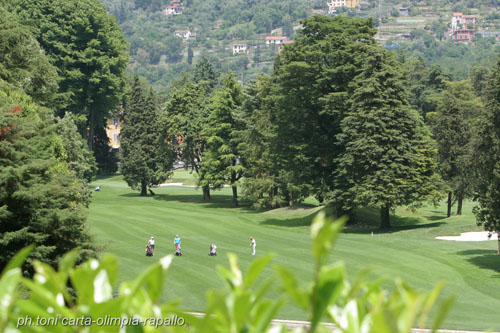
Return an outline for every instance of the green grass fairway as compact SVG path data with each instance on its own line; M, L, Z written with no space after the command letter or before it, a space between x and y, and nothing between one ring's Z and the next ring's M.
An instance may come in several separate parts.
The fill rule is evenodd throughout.
M120 175L97 179L91 186L101 185L101 192L94 192L89 217L92 232L98 243L106 245L106 252L116 255L120 262L120 281L134 278L151 263L163 256L174 252L173 240L176 233L181 236L184 256L175 259L168 275L162 300L183 299L183 308L193 311L203 311L206 292L209 288L220 288L223 284L217 273L216 265L227 265L226 253L233 252L238 255L241 268L245 271L252 259L249 247L249 237L254 236L257 242L257 257L273 251L276 255L272 262L287 266L305 283L311 280L311 244L309 236L309 224L318 208L312 204L301 208L257 212L247 208L231 208L230 188L213 194L211 202L203 202L200 189L184 187L162 187L154 189L156 196L140 197L125 184ZM496 255L497 241L481 242L452 242L433 239L440 235L457 235L461 232L477 230L471 211L473 203L465 203L465 214L460 217L445 218L445 207L429 207L413 213L400 208L392 218L394 228L389 232L379 232L376 228L378 211L365 209L358 212L363 226L348 227L340 238L331 256L331 260L344 260L351 281L360 270L369 266L374 269L373 276L400 277L416 288L428 291L440 281L447 281L444 296L456 293L457 299L443 328L449 329L500 330L500 256ZM305 319L306 315L293 305L287 304L279 317L291 319ZM155 257L145 257L144 250L147 241L152 234L156 240ZM210 243L217 243L219 256L208 257ZM191 182L188 172L179 172L172 178ZM272 268L268 266L263 277L273 274Z

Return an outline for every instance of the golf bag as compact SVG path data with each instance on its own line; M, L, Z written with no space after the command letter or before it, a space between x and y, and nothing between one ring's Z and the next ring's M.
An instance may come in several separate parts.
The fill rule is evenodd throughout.
M182 251L180 245L181 244L176 244L176 248L175 255L178 256L182 256Z
M210 256L217 256L216 247L216 245L215 244L211 244L210 247L209 257Z
M146 256L153 256L153 252L150 246L148 244L146 247Z

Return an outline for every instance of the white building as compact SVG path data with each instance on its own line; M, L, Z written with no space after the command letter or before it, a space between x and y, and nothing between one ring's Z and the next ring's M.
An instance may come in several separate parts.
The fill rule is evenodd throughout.
M179 6L167 6L165 10L164 11L165 15L178 15L182 14L182 10L183 8Z
M233 44L233 55L236 54L246 53L247 49L247 45L245 44Z
M474 15L465 15L462 13L453 13L451 25L452 30L455 30L460 28L464 28L469 24L475 24L477 20L476 16Z
M174 33L176 36L182 38L184 40L188 40L192 35L190 31L191 30L175 30Z
M285 36L266 36L266 45L276 44L277 45L282 44L288 38Z
M328 13L331 14L336 13L336 8L341 7L345 7L354 8L358 4L358 0L328 0L327 3L329 10L328 8Z

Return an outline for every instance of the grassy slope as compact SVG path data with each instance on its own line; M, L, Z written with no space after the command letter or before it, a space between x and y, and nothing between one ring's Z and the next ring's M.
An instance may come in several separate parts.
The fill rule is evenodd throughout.
M156 196L141 198L124 183L120 176L96 180L92 186L101 185L103 190L94 193L89 219L98 242L107 244L106 252L116 255L120 261L120 280L130 280L148 265L162 256L174 252L173 239L176 233L182 237L184 256L175 260L168 276L163 298L167 300L182 298L184 308L195 311L203 310L206 289L222 287L222 282L217 274L216 265L226 265L225 253L236 252L245 271L252 258L249 254L249 237L254 236L257 241L257 255L275 252L274 263L289 266L302 281L311 280L311 257L308 225L317 208L299 209L283 209L267 212L256 212L245 208L231 209L230 188L214 193L212 202L201 201L201 191L193 188L165 187L154 189ZM394 229L387 233L379 233L374 226L379 214L371 209L358 212L365 226L347 228L333 251L332 260L345 260L351 281L360 270L369 266L374 268L373 276L402 277L416 288L429 290L439 281L446 280L445 296L455 292L457 300L444 327L466 329L500 329L500 256L496 255L496 242L453 242L434 240L437 235L456 235L464 231L476 230L471 212L472 204L465 204L465 216L445 219L444 207L436 208L432 207L413 213L400 209L393 218ZM293 305L287 305L280 316L284 318L303 319L306 315ZM143 253L146 242L152 234L156 239L155 258L146 258ZM217 243L219 257L208 257L209 243ZM181 172L173 178L189 180L189 176ZM264 275L272 275L272 268L267 268Z

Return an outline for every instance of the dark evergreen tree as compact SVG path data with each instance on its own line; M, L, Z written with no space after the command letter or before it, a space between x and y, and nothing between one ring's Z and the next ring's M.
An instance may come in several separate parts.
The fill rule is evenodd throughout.
M242 96L241 89L236 81L232 72L228 72L224 78L221 88L215 92L211 106L211 113L206 124L204 132L207 138L207 150L201 163L200 174L203 176L200 185L205 186L211 185L215 189L220 189L226 184L231 184L233 195L233 206L238 207L238 197L237 190L238 182L244 174L244 168L242 162L242 158L238 149L240 138L237 134L242 128L241 116L237 115L242 104Z
M272 86L271 77L261 76L258 81L248 84L244 90L244 102L242 106L245 129L238 134L241 138L241 142L238 147L244 157L245 177L242 182L243 197L251 201L254 208L274 208L288 204L288 198L287 194L292 190L286 185L290 183L286 179L287 173L283 171L284 167L281 163L280 154L274 150L276 126L273 122L273 107L274 97L271 91Z
M288 182L282 186L289 190L286 201L291 204L312 194L322 201L332 189L334 171L336 170L336 158L342 150L338 143L337 136L340 130L340 122L344 114L348 109L348 85L361 70L367 47L375 44L374 35L376 31L371 20L352 19L342 16L332 18L318 15L302 21L303 28L298 39L283 50L280 56L275 62L273 92L275 99L273 118L276 128L273 147L280 157L282 180Z
M220 75L213 64L212 64L207 56L203 55L195 66L193 77L193 82L196 84L202 84L206 87L208 95L213 89L217 86L219 75Z
M341 122L341 133L337 136L345 151L339 156L335 182L335 190L332 197L347 210L356 205L379 207L381 214L381 229L390 227L390 211L397 206L408 205L416 205L437 195L439 180L435 171L436 167L434 159L436 154L435 146L418 113L409 107L403 79L399 73L398 64L390 53L377 46L368 46L366 56L366 61L363 65L362 71L350 84L349 108Z
M405 77L407 78L407 82L409 94L409 102L412 107L418 111L422 115L424 114L423 110L426 106L427 101L426 100L428 94L427 90L428 88L427 83L428 73L428 69L423 58L419 57L418 58L410 57L405 60L403 68L405 72Z
M57 136L55 120L49 111L38 108L28 96L9 87L0 79L0 254L0 271L20 249L34 243L35 247L24 267L25 275L33 274L32 261L36 259L56 267L62 255L75 248L83 249L79 259L84 260L97 254L86 223L86 207L89 203L90 193L85 183L76 177L77 169L71 163L70 145L63 143L68 139Z
M485 67L479 66L478 67L474 67L470 75L470 79L474 88L476 95L481 96L482 96L486 87L486 83L488 82L489 69Z
M433 100L436 107L436 112L427 114L435 138L438 144L439 169L443 179L449 187L448 194L447 216L450 217L452 205L457 201L457 215L461 215L463 199L472 194L474 181L474 169L472 164L471 143L474 122L482 106L479 99L475 96L473 88L469 81L447 82L446 87L440 94L434 96Z
M49 57L46 56L40 46L31 32L29 27L22 25L14 14L7 12L0 3L0 78L21 89L35 100L39 104L47 106L56 106L61 96L56 94L58 87L58 76L56 68L51 63Z
M474 211L478 225L484 226L485 230L496 233L500 236L500 58L489 77L485 90L484 108L478 124L477 135L474 141L474 158L479 176L479 183L477 188L479 205L473 209ZM499 236L498 249L498 254L500 254L500 238Z
M190 169L196 176L199 183L202 184L203 196L205 200L210 200L210 187L204 182L203 175L200 171L200 164L204 157L206 149L206 138L202 133L205 125L210 114L210 110L206 104L206 100L210 98L206 93L206 89L204 85L200 84L193 84L187 76L182 83L176 84L172 91L165 110L166 126L176 157L184 162L186 167Z
M159 110L154 96L152 90L147 95L138 77L136 76L132 85L130 97L125 106L123 120L123 124L120 135L120 168L126 182L131 188L140 190L140 196L147 196L147 188L149 184L158 184L166 180L171 171L173 162L172 153L166 138L166 133L160 122Z

